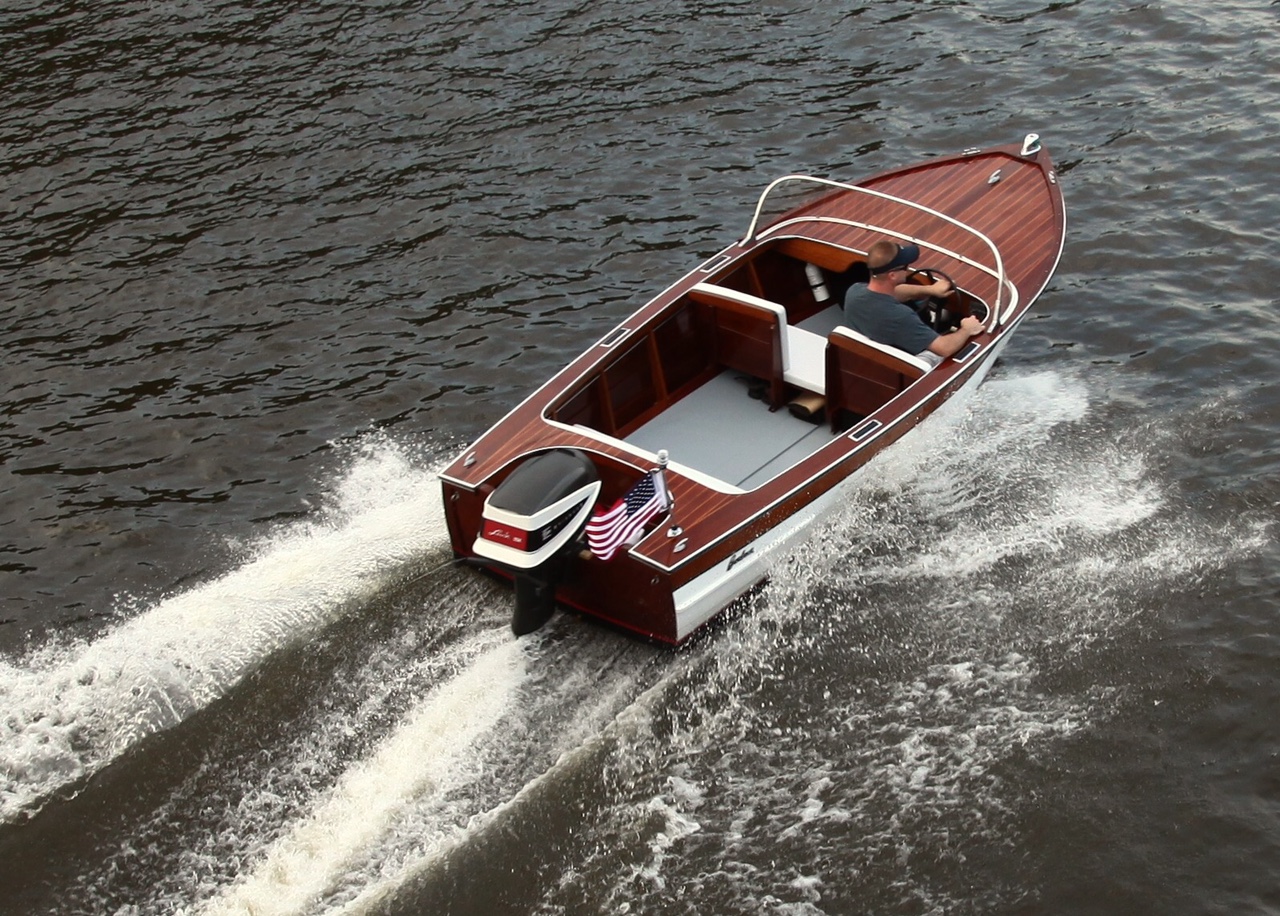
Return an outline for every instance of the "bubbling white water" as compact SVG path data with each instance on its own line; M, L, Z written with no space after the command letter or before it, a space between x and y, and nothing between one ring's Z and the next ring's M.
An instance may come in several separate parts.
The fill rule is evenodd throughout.
M539 912L555 912L559 901L594 885L612 912L646 912L672 904L672 888L712 909L804 913L843 911L853 905L943 912L960 906L942 874L964 872L975 847L999 848L1017 841L1013 814L1022 803L1008 775L1011 760L1044 754L1110 716L1124 701L1124 683L1087 676L1089 653L1100 642L1130 639L1162 609L1164 591L1191 586L1208 571L1261 546L1267 534L1255 524L1225 529L1187 516L1149 466L1150 441L1126 448L1089 436L1090 393L1081 380L1046 373L990 381L961 409L918 430L906 455L886 454L867 468L845 508L779 563L769 584L711 645L701 663L651 698L664 740L655 740L654 729L620 732L618 749L608 762L625 787L600 825L599 852L576 864L567 889L550 891ZM1017 902L1030 889L990 887L962 902L971 909ZM1064 668L1075 673L1063 688L1049 672Z
M473 639L474 647L462 647L466 662L461 673L432 692L391 735L382 741L375 754L351 767L336 786L302 822L269 849L252 873L202 911L212 916L250 913L276 916L308 911L346 873L353 860L383 841L383 836L408 804L443 798L453 787L478 779L472 745L491 730L514 701L517 689L526 676L525 652L502 628ZM446 821L416 839L424 854L439 847L458 828Z
M334 491L334 508L319 519L289 527L264 540L241 567L141 611L92 643L45 648L20 663L0 663L0 819L9 821L39 805L41 798L105 765L143 737L172 726L219 697L280 647L307 639L367 597L426 562L442 562L446 538L435 473L414 468L403 449L376 438L365 444Z
M1010 843L1009 812L1018 805L1000 774L1013 754L1038 754L1108 716L1121 688L1105 683L1067 690L1046 687L1043 668L1129 627L1145 606L1141 594L1184 582L1249 544L1236 533L1194 527L1174 512L1142 449L1122 450L1088 436L1089 396L1083 381L1044 373L990 381L965 405L914 433L910 450L891 450L867 468L847 505L797 548L778 557L771 582L713 637L673 656L642 649L574 619L553 621L550 633L512 643L499 627L444 643L436 651L454 672L413 700L394 726L291 819L262 830L251 818L227 820L243 874L170 889L137 912L190 912L227 913L382 913L397 894L507 817L518 823L538 785L581 766L604 766L600 792L581 826L583 851L545 892L539 911L556 912L565 898L594 900L617 912L650 912L670 902L671 889L739 911L817 912L863 875L898 875L895 886L869 889L899 906L946 909L952 902L930 878L939 862L962 866L967 842ZM371 658L367 678L396 677L395 664ZM326 720L315 742L338 741L343 723Z
M1035 665L1027 656L1001 650L994 658L926 663L917 678L880 681L877 701L870 703L862 684L835 679L824 695L823 726L806 723L780 728L752 696L763 685L813 677L798 660L806 642L848 627L856 609L840 608L822 629L811 623L798 637L789 624L814 615L814 589L831 581L830 566L846 560L851 537L884 536L884 513L866 511L889 491L900 504L903 539L919 524L922 503L951 501L953 483L970 486L963 473L942 483L930 473L936 458L976 469L999 456L999 475L1016 475L1026 453L1043 446L1055 428L1081 421L1089 404L1082 384L1043 374L1006 385L991 382L974 403L922 429L910 454L880 461L868 470L862 490L832 524L783 561L759 601L765 610L732 623L703 649L672 657L651 689L637 692L634 666L599 669L562 642L551 643L532 664L539 669L560 655L557 687L530 706L528 684L495 685L512 707L504 714L480 704L455 723L462 756L444 748L421 764L431 783L402 784L392 748L435 715L430 697L407 715L404 725L258 860L248 877L212 902L210 912L367 912L452 850L483 834L498 813L515 811L530 788L557 769L576 767L575 748L582 741L605 741L612 781L636 794L604 801L606 823L594 826L612 836L632 821L643 845L620 876L604 839L599 856L569 868L562 884L600 880L608 869L609 901L621 911L660 893L704 832L742 853L740 879L758 868L751 862L762 835L802 845L836 826L870 822L889 808L917 812L900 825L908 833L928 813L973 803L966 795L988 790L985 773L1009 748L1072 734L1090 720L1087 703L1047 696L1034 689ZM965 528L957 523L955 543L936 539L913 567L865 563L855 578L914 582L961 573ZM982 535L1005 546L964 574L974 576L1017 548L1032 526L1073 531L1075 511L1065 507L1059 515L1010 522L1008 533L988 517ZM1148 517L1160 502L1137 475L1119 475L1139 485L1121 493L1131 505L1103 530L1121 530ZM550 763L550 770L511 770L508 784L483 789L476 765L529 754ZM355 789L384 768L385 803L365 806L358 826L336 827ZM826 879L816 859L811 869L794 875L789 885L799 900L817 901ZM869 856L896 838L886 826L863 846ZM812 748L834 740L831 760L813 760ZM975 444L972 424L990 432ZM746 880L741 894L761 902ZM862 749L850 757L845 742Z

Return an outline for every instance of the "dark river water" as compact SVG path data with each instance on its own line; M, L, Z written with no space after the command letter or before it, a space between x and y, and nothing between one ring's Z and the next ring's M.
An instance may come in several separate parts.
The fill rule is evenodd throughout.
M1040 914L1280 913L1280 551L1277 546L1280 314L1275 146L1280 136L1280 3L921 1L752 4L667 0L297 3L6 2L0 12L0 330L4 360L0 432L0 912L7 914ZM580 350L689 268L742 234L762 186L786 172L849 178L959 149L1017 141L1039 131L1059 166L1070 226L1060 270L985 385L866 470L846 506L775 564L773 579L687 648L673 653L566 616L519 642L508 635L509 590L451 565L435 476L446 461Z

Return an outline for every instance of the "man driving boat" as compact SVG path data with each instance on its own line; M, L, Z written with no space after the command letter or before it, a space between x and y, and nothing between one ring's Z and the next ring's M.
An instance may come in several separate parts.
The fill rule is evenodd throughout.
M918 356L932 365L959 351L969 339L985 330L982 322L974 316L965 316L957 330L941 335L923 322L907 302L924 297L943 297L952 291L949 280L940 279L928 286L904 282L908 267L920 256L917 245L901 245L889 240L880 240L868 249L867 260L870 278L866 285L856 284L849 288L844 301L845 324L873 340Z

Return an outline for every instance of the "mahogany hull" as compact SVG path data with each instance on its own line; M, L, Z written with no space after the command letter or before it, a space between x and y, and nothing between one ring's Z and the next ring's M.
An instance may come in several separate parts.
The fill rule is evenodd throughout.
M803 324L822 310L811 283L813 264L834 285L855 274L869 245L886 234L921 245L920 264L946 271L968 300L996 309L995 321L964 350L926 372L904 367L897 387L878 397L875 408L841 409L836 394L860 380L857 346L845 354L837 330L825 341L829 427L755 479L734 482L680 460L706 443L674 441L665 478L673 504L651 522L641 540L605 561L580 547L566 551L554 596L560 604L659 641L679 643L769 572L766 548L784 544L838 502L840 487L873 457L902 438L959 390L978 383L1054 273L1065 237L1065 209L1048 151L1013 145L941 158L873 176L853 185L821 184L813 196L773 220L762 218L746 236L682 277L572 362L464 451L441 475L452 548L457 557L476 560L486 498L530 456L565 447L586 453L600 475L602 504L608 507L657 464L657 454L642 441L650 425L687 407L727 375L760 381L759 421L778 424L766 401L821 388L798 371L797 340L815 342ZM841 359L855 361L852 376L841 375ZM514 572L500 563L486 564L503 575Z

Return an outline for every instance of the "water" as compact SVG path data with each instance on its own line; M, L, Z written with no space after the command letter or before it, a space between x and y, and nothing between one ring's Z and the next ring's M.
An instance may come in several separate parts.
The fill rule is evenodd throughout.
M5 365L0 441L0 913L1269 913L1280 907L1280 786L1277 782L1276 391L1268 362L1277 345L1271 148L1280 128L1277 4L913 3L897 0L823 9L680 3L151 5L122 0L91 6L10 3L0 14L0 254ZM760 187L787 171L848 178L960 148L1013 141L1039 131L1060 165L1070 218L1061 270L983 389L919 431L916 448L870 467L846 508L778 563L772 582L686 649L670 653L563 616L530 640L507 637L508 591L449 566L435 474L444 461L581 348L744 227Z

